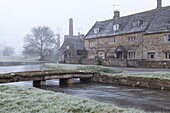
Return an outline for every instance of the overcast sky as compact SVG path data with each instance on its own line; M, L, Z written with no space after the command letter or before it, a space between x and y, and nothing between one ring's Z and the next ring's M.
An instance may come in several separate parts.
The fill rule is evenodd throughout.
M7 43L5 44L10 45L15 48L16 48L17 52L22 50L23 42L23 37L28 33L29 33L32 27L41 26L45 25L51 27L54 32L57 33L61 33L63 39L63 35L68 34L68 22L69 18L73 18L74 24L74 34L77 35L79 29L80 32L86 34L88 31L96 21L98 21L110 19L113 17L113 4L117 5L119 5L114 7L115 10L119 10L121 15L122 16L123 16L144 11L156 8L156 0L0 0L0 43ZM170 5L170 0L163 0L163 6L167 6Z

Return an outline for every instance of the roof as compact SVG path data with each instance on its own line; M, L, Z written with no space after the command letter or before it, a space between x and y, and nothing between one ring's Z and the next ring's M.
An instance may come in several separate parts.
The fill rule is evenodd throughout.
M65 40L62 46L61 46L59 50L61 51L66 49L68 45L69 46L72 47L77 50L84 50L84 43L82 39L80 38L78 37L80 36L70 36L66 35L67 38Z
M103 21L97 21L86 35L85 38L86 39L96 38L109 36L113 36L127 34L141 32L145 34L156 33L165 32L169 32L170 30L170 6L169 6L158 9L154 9L149 11L147 11L135 14L122 17L120 17L117 21L113 19L111 19ZM141 25L136 27L133 26L133 22L135 21L142 21ZM120 25L120 29L116 31L113 30L113 25L116 24L116 23ZM100 30L100 32L95 34L94 31L95 28L99 28Z

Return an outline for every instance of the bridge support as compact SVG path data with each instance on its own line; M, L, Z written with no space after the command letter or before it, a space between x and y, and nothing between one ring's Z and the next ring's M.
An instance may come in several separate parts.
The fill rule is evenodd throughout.
M44 81L40 80L36 80L34 81L33 82L33 87L40 87L46 83L45 79Z
M59 79L59 85L62 86L72 86L73 82L71 78L66 78L68 79L63 78L65 79Z

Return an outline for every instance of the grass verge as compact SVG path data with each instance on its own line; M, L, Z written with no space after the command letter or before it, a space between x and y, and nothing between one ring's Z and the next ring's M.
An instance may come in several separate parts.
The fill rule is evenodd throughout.
M120 73L123 71L112 69L111 67L107 67L95 65L82 65L68 64L55 64L51 63L50 65L50 63L48 64L43 65L48 68L60 70L66 70L73 71L88 72L96 72L108 74L107 73L109 74Z
M113 105L102 103L92 100L86 99L82 99L77 97L66 95L67 94L58 93L50 91L46 91L34 88L30 88L13 86L0 85L0 113L143 113L144 111L137 110L135 109L125 108L121 108Z

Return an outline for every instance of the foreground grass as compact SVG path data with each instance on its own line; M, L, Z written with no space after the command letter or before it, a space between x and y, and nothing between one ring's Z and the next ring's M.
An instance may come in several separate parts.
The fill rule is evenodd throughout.
M86 99L82 99L64 94L60 93L56 93L51 91L46 91L34 88L27 88L14 86L10 86L0 85L0 113L143 113L143 111L132 109L119 108L119 107L107 104L97 102L97 101L90 100Z
M108 74L112 76L117 76L130 77L134 77L147 78L156 78L164 80L170 80L170 72L147 72L149 73L143 72L145 73L137 73L123 74Z
M95 65L82 65L68 64L56 64L50 63L52 64L46 64L44 65L45 67L59 70L67 70L71 71L69 70L74 71L88 72L92 72L107 73L105 74L109 73L108 74L120 73L123 71L112 69L111 67L107 67Z

